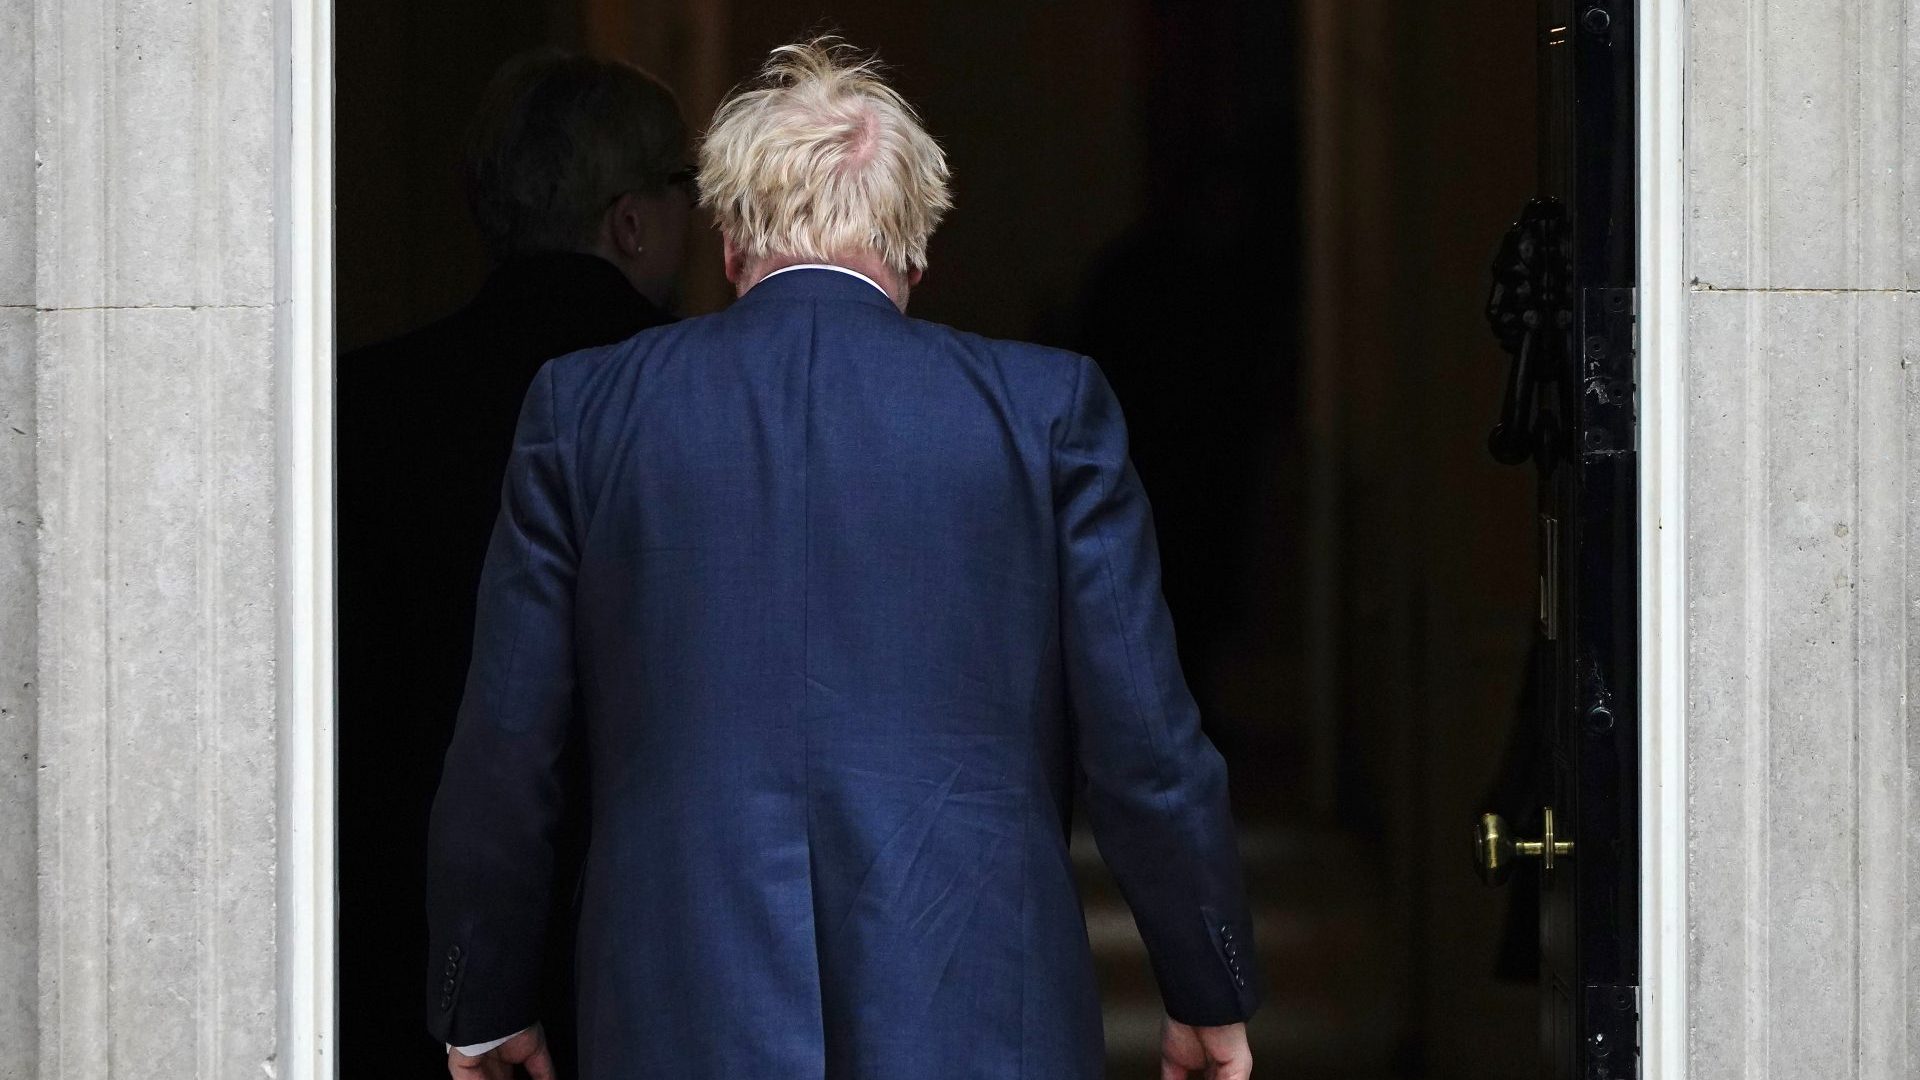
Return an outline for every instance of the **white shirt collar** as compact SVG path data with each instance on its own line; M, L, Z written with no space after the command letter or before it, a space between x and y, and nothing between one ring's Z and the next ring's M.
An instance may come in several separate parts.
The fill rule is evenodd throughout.
M881 285L866 275L852 269L836 265L823 263L807 263L786 266L765 275L759 280L763 282L775 276L791 271L812 269L831 270L857 278L879 291L891 301L891 297Z

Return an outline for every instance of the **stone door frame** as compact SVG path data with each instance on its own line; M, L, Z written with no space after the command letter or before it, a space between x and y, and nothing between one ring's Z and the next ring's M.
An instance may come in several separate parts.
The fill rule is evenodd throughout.
M333 548L334 202L332 0L285 0L287 19L281 42L280 77L286 80L282 129L290 137L281 156L278 185L281 294L287 300L278 345L283 361L276 388L276 437L279 443L280 587L279 663L281 795L278 948L281 1055L287 1080L331 1080L337 1073L336 913Z
M280 451L279 641L282 799L278 898L281 1059L287 1080L330 1080L336 1075L334 618L333 605L333 65L331 0L287 0L279 67L285 144L277 168L278 236L285 317L279 320L281 371L276 389L276 435ZM1683 263L1683 85L1686 17L1682 0L1640 0L1640 295L1642 743L1642 1042L1646 1078L1681 1080L1686 1067L1685 527L1684 362L1687 292Z
M1684 257L1684 86L1687 16L1684 0L1638 0L1639 337L1641 741L1641 1032L1643 1075L1648 1080L1683 1080L1687 1065L1686 661L1687 657L1685 391L1684 379L1688 297Z

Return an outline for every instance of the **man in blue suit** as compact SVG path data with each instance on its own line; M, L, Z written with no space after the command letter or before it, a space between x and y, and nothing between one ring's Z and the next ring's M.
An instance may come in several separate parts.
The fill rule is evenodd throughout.
M1147 501L1128 459L1123 417L1105 378L1086 357L967 334L904 316L932 232L949 205L945 159L907 104L846 46L822 41L777 49L757 82L723 103L700 153L700 197L721 227L739 300L729 310L551 361L535 379L521 414L480 590L472 665L433 813L429 860L429 1020L456 1077L548 1076L539 995L566 729L577 711L587 730L593 833L578 901L578 1038L584 1079L1096 1078L1103 1072L1102 1015L1066 838L1075 789L1145 941L1165 1005L1163 1077L1249 1075L1244 1023L1262 994L1221 757L1204 735L1176 658Z

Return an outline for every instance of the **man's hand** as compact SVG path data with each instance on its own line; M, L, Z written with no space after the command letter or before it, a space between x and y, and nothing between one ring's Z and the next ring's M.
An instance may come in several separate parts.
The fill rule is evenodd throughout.
M1161 1080L1189 1080L1190 1073L1198 1071L1205 1080L1247 1080L1251 1076L1252 1060L1244 1023L1210 1027L1193 1027L1168 1018L1163 1018Z
M536 1024L484 1054L474 1057L465 1056L457 1048L448 1052L448 1068L453 1080L513 1080L516 1065L523 1066L532 1080L557 1080L540 1024Z

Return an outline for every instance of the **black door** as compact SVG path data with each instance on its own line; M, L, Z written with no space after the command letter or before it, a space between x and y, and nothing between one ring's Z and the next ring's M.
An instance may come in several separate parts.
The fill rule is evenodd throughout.
M1538 478L1540 608L1526 694L1521 711L1525 804L1482 816L1475 829L1475 865L1492 884L1514 881L1539 896L1542 1076L1554 1080L1624 1080L1638 1076L1639 939L1636 367L1635 68L1636 10L1633 0L1539 0L1539 191L1510 232L1496 262L1488 316L1512 360L1504 406L1489 447L1504 462L1534 469Z

